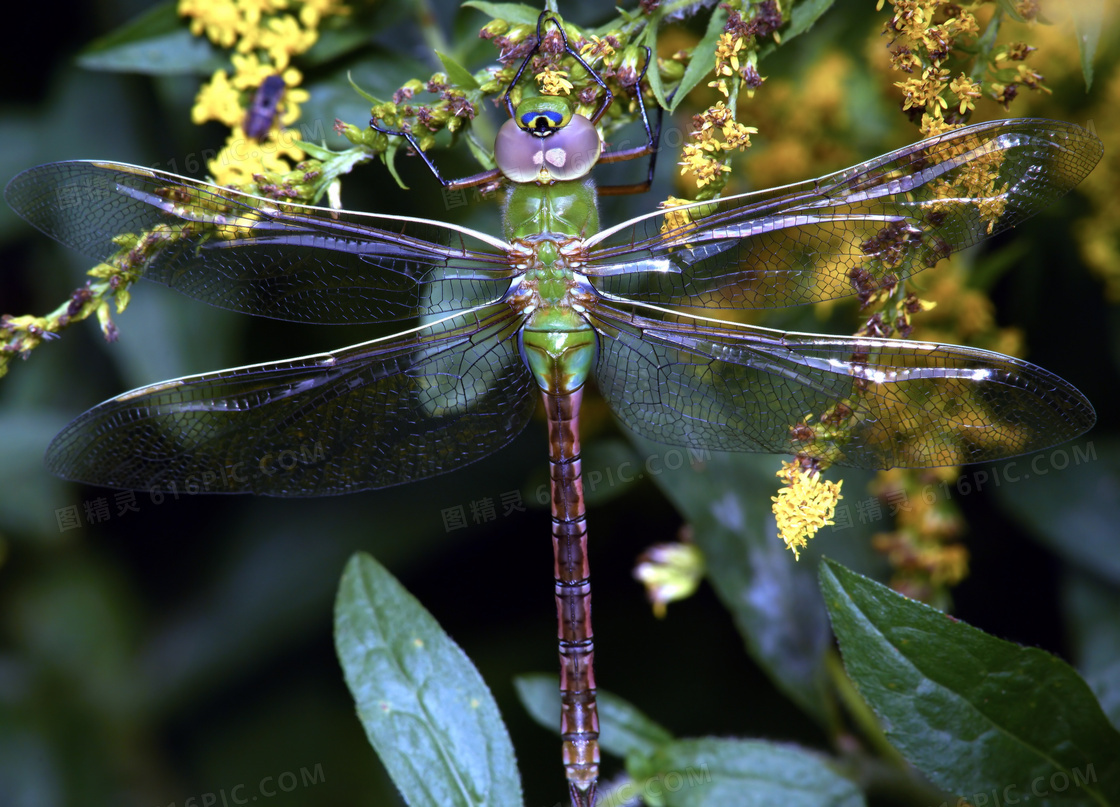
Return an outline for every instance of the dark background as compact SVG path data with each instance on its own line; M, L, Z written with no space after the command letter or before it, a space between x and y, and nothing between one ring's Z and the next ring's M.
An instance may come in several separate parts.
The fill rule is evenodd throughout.
M113 491L64 483L47 475L40 458L54 433L86 408L125 389L175 376L314 352L371 338L371 329L302 326L262 321L208 308L153 284L140 284L119 323L121 339L107 346L94 323L82 323L9 368L0 396L0 805L175 805L256 790L261 779L292 773L302 784L271 799L272 804L397 804L395 792L366 741L333 653L331 611L337 578L352 551L367 550L393 571L476 663L497 698L517 750L528 806L545 807L565 798L556 736L529 721L513 691L512 676L557 669L548 514L530 495L545 481L545 435L539 420L510 446L467 470L393 489L305 502L204 495L156 504L139 494L137 512L118 514ZM683 522L649 479L605 491L590 509L599 685L625 697L676 734L759 737L825 747L828 740L752 663L731 619L708 587L655 621L630 569L644 547L676 538ZM197 77L157 78L85 71L73 63L77 51L145 9L139 1L19 6L9 11L0 110L0 182L33 165L60 159L100 158L186 171L187 158L222 143L221 128L188 123ZM1020 259L993 289L1000 323L1025 329L1030 359L1072 381L1097 404L1101 422L1090 436L1100 461L1088 477L1115 481L1116 332L1099 284L1079 262L1068 225L1088 204L1076 196L1015 234ZM1077 657L1062 594L1070 581L1067 559L1030 537L1032 516L988 490L959 499L970 528L973 574L955 593L956 615L998 636ZM0 312L43 314L78 287L90 262L36 234L4 206L0 210ZM418 160L398 161L410 193L399 190L380 164L363 165L343 183L346 207L497 226L497 207L448 210ZM831 42L849 42L855 56L875 23L868 4L841 3L805 40L763 63L764 75L795 76ZM405 53L400 76L365 75L377 92L438 69L410 20L389 15L367 59ZM521 490L526 510L448 532L443 510ZM588 452L628 451L622 429L593 401L583 439ZM650 195L604 205L607 224L649 209L673 188L675 155L669 154ZM851 141L859 160L907 142L893 124L872 134L871 115ZM470 41L486 18L441 2L436 13L449 40ZM448 177L476 171L465 148L436 156ZM354 94L328 113L361 125L369 112ZM308 85L362 64L359 58L307 72ZM78 506L82 527L60 531L57 510ZM85 507L108 502L110 518L90 524ZM817 541L851 542L866 536L826 530ZM1042 488L1032 499L1061 498L1070 505L1068 489ZM852 502L867 497L858 475L845 484ZM593 11L562 8L578 24L597 22ZM488 44L479 43L472 69L493 58ZM843 166L821 163L818 174ZM874 114L901 115L881 105Z

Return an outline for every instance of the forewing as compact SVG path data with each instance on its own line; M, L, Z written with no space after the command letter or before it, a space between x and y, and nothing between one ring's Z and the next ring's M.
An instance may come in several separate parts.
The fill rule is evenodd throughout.
M400 484L454 470L490 454L507 443L527 424L535 405L535 387L518 353L516 334L521 319L505 305L459 314L435 325L331 353L184 378L134 390L94 407L65 428L48 448L47 463L51 471L69 479L112 487L158 492L243 492L290 497L345 493Z
M507 290L512 272L505 255L505 243L476 232L426 220L345 212L268 200L152 169L109 162L77 161L46 164L24 171L10 182L5 193L8 203L26 220L47 235L99 261L110 262L218 307L284 320L325 323L361 323L408 319L422 313L448 313L494 302Z
M693 220L676 227L682 209L645 216L590 238L585 270L601 293L655 304L717 309L782 307L859 295L866 297L1000 231L1016 226L1076 186L1101 158L1102 144L1092 133L1071 124L1039 119L1019 119L974 125L933 138L826 177L783 188L728 198L712 205L687 208Z
M941 344L786 333L741 326L727 326L667 315L657 321L600 304L588 316L601 337L596 375L599 388L623 423L643 436L663 442L713 450L805 454L841 465L867 468L928 467L994 460L1044 449L1081 435L1093 425L1096 415L1086 397L1062 379L1028 362L982 350Z

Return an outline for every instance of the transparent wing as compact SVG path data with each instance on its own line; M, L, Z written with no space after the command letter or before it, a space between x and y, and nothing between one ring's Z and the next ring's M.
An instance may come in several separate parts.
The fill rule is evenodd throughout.
M163 172L119 163L76 161L41 165L17 175L6 188L6 200L23 218L47 235L101 262L116 262L187 295L219 307L283 320L325 323L358 323L407 319L422 313L448 313L494 302L507 290L512 272L504 253L506 242L467 229L420 219L336 211L263 199Z
M994 460L1043 449L1083 434L1096 420L1090 402L1068 382L1030 363L988 351L940 344L788 333L693 319L663 311L656 320L601 304L589 310L589 318L602 338L596 374L599 388L621 420L639 434L658 441L713 450L806 454L842 465L867 468L928 467Z
M654 304L718 309L779 307L871 294L995 233L1017 225L1077 185L1098 162L1104 147L1092 133L1071 124L1039 119L1017 119L969 126L910 146L826 177L778 189L732 197L711 205L690 208L695 220L661 233L670 225L672 212L659 211L605 231L589 239L586 271L596 288L607 295Z
M519 355L516 334L522 320L504 304L461 314L424 328L331 353L189 377L141 388L106 401L80 416L55 438L47 452L49 470L68 479L126 489L200 492L244 492L280 496L337 494L400 484L450 471L482 458L508 443L527 423L535 406L536 388Z

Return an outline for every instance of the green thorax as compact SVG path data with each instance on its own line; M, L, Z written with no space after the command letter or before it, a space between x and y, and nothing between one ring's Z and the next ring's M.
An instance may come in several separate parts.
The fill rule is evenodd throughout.
M579 311L580 303L592 293L585 279L572 269L562 251L564 245L591 235L599 229L594 186L590 181L570 181L546 185L518 184L512 186L507 197L504 220L506 239L531 247L533 257L520 281L519 294L533 311L520 333L521 353L540 388L550 395L570 394L583 387L595 363L598 345L595 331Z
M592 180L587 179L562 181L539 185L535 183L510 183L503 212L504 234L508 242L543 235L550 235L586 238L598 232L599 224L595 189Z

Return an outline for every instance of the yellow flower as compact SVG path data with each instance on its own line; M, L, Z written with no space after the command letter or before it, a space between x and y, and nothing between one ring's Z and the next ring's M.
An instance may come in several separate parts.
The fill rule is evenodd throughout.
M612 45L607 41L595 35L591 35L589 40L580 49L580 55L586 59L590 59L592 63L600 58L608 59L616 52Z
M192 120L196 125L211 120L217 120L230 127L238 125L245 115L240 103L240 94L230 82L225 70L218 70L209 83L201 87L191 112Z
M260 32L258 44L260 48L267 50L270 58L278 71L282 71L288 67L291 56L305 52L313 46L318 36L317 31L302 29L295 17L286 14L268 19L266 27ZM245 52L253 48L246 45L248 41L243 39L238 46L238 50Z
M682 160L679 164L682 168L682 175L690 171L695 174L697 187L701 187L716 180L721 174L730 171L730 166L711 158L705 151L703 145L688 143L682 149Z
M958 78L953 80L950 84L949 89L959 100L959 111L962 115L967 111L975 108L975 100L981 96L981 86L962 73Z
M693 223L688 211L675 211L674 208L684 205L689 204L689 200L670 196L667 199L659 204L659 208L669 211L664 215L664 221L659 230L662 234L682 228Z
M180 0L178 8L179 15L191 18L190 29L193 35L198 36L204 33L215 44L225 48L232 47L237 40L243 29L242 15L235 0Z
M256 90L269 76L278 73L277 69L267 61L262 62L256 53L243 54L233 53L231 59L234 69L234 75L230 82L239 90ZM285 84L293 86L301 82L302 76L293 68L289 68L284 74Z
M782 468L775 474L783 480L784 485L772 499L779 534L788 548L794 553L795 559L799 559L799 552L822 526L832 525L836 506L840 499L842 482L835 483L821 481L819 472L804 470L798 460L782 463Z
M720 36L716 51L717 74L730 76L739 70L738 54L742 48L742 39L724 31Z
M287 174L292 170L289 161L298 162L305 158L304 153L292 144L292 139L274 131L266 138L259 142L248 139L238 124L233 130L225 145L215 158L208 163L208 169L216 184L243 188L253 183L256 176L264 174Z
M317 29L322 18L331 15L346 15L350 13L350 9L344 5L343 0L304 0L300 9L300 21L307 29Z
M568 79L568 72L564 70L557 70L549 68L540 72L536 77L543 94L553 96L566 95L570 93L574 86Z

